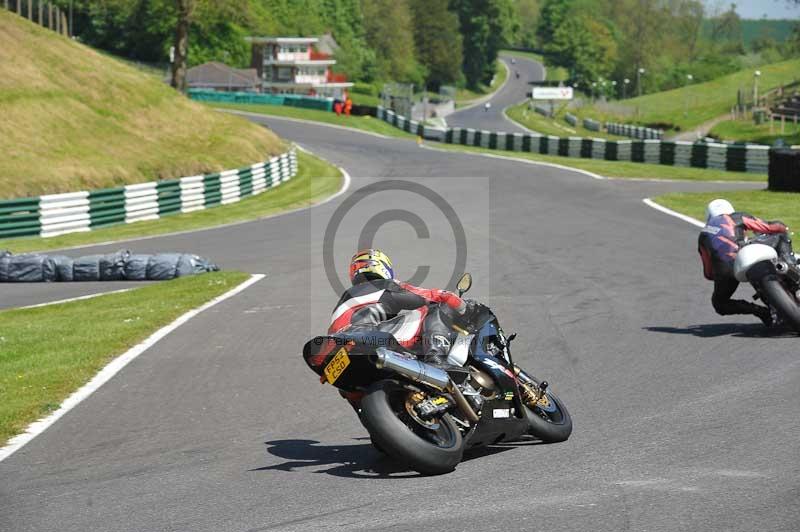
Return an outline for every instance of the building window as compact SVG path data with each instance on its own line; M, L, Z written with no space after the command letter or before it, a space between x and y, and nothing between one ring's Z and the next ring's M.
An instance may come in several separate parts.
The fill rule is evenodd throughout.
M277 72L277 79L281 81L287 81L292 79L292 67L278 67Z

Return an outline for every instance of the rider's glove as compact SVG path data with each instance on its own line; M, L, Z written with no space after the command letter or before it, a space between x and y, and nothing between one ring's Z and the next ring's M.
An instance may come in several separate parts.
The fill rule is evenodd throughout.
M457 320L460 324L465 326L469 326L479 311L477 302L473 300L468 299L464 299L464 307L463 311L459 313Z

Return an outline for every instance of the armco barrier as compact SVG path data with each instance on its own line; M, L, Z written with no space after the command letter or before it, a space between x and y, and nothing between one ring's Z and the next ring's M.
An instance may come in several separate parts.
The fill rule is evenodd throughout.
M641 140L609 140L590 138L545 136L538 134L514 134L503 132L493 132L464 128L434 129L401 117L389 110L378 107L377 118L429 139L442 141L449 144L487 147L492 149L529 152L562 156L636 162L674 166L722 169L732 171L767 174L770 164L769 155L771 147L760 145L741 145L694 143L679 141L666 141L653 139Z
M601 128L600 122L592 119L586 118L583 121L583 127L590 131L599 132Z
M663 138L663 131L661 130L644 127L625 124L606 122L605 127L608 133L614 135L630 137L640 139L654 139L659 140Z
M121 187L10 200L0 200L0 238L31 236L49 237L69 233L87 231L103 226L157 219L170 214L200 210L216 205L236 202L245 197L260 193L294 177L297 172L296 152L293 148L287 153L247 167L218 173L130 185Z

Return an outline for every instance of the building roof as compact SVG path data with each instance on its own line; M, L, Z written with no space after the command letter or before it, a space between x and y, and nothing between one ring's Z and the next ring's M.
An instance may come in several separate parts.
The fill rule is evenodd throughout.
M339 48L338 44L330 32L325 34L318 36L318 41L316 45L317 50L322 53L330 55L334 55Z
M271 37L265 36L259 37L257 36L245 37L246 42L266 44L312 44L318 42L318 37Z
M244 69L236 69L219 62L209 62L188 69L186 78L188 86L219 87L246 87L257 86L260 82L256 69L252 68Z

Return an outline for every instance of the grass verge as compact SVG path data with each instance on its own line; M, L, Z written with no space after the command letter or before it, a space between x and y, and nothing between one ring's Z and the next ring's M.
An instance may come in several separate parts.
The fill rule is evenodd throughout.
M382 102L380 97L370 94L366 94L358 92L351 91L350 96L352 100L355 105L361 105L374 106L376 107L382 105Z
M14 198L115 186L131 183L186 176L240 167L283 151L284 143L270 131L237 117L213 112L198 103L190 101L152 75L41 27L5 10L0 10L0 168L0 198Z
M771 145L780 138L788 145L796 145L800 144L800 125L796 125L788 120L784 126L784 133L780 133L781 127L780 121L773 124L773 130L771 133L769 123L757 125L751 120L729 120L717 124L710 132L711 136L725 140L754 142L755 143Z
M508 72L501 61L497 59L495 67L495 74L490 85L482 85L476 90L465 88L458 88L456 92L455 104L457 108L469 105L475 101L499 89L505 82L508 76Z
M570 136L576 136L588 138L601 138L611 140L631 140L630 138L608 134L603 131L596 132L584 128L581 121L575 126L571 126L565 121L564 116L567 112L566 105L561 105L555 109L555 118L548 118L528 108L529 102L527 101L508 108L506 113L509 118L527 128L546 135L552 135L561 137Z
M16 434L20 433L32 422L56 410L64 399L88 381L111 360L186 312L230 290L248 278L248 274L237 272L216 272L159 283L123 293L104 295L92 299L29 309L0 310L0 321L4 324L0 336L0 446Z
M755 69L746 69L704 83L700 83L676 89L649 94L644 96L581 108L578 113L582 116L594 118L601 121L624 122L635 122L641 124L658 125L668 130L687 131L715 118L728 113L737 102L737 94L739 90L751 94L753 87L753 73ZM800 58L760 66L759 90L762 94L770 89L793 82L800 77Z
M535 61L545 66L546 72L546 81L564 81L568 79L568 72L565 68L548 66L544 57L540 54L532 52L513 50L505 50L501 51L502 56L518 57Z
M617 178L641 178L675 180L706 181L741 181L766 182L767 175L724 171L719 170L679 167L631 162L573 158L567 157L481 148L440 143L431 143L430 146L448 150L481 153L552 163L568 167L589 171L606 177Z
M702 220L705 216L705 207L711 200L722 197L730 201L738 211L750 212L754 215L767 220L781 220L789 227L793 229L800 228L800 193L776 192L765 190L743 190L737 191L690 193L672 193L652 198L656 203L686 215Z
M387 123L370 116L347 116L319 110L270 105L215 103L207 104L216 108L242 111L269 116L283 117L307 120L340 126L388 136L406 138L415 138L415 136L399 129Z
M15 253L49 250L81 245L211 227L224 224L255 219L269 215L314 204L332 195L341 188L342 174L338 169L325 161L298 150L298 174L291 180L273 189L232 204L214 207L207 210L169 216L162 219L108 227L84 233L76 233L47 238L40 237L0 240L0 249L7 249Z

